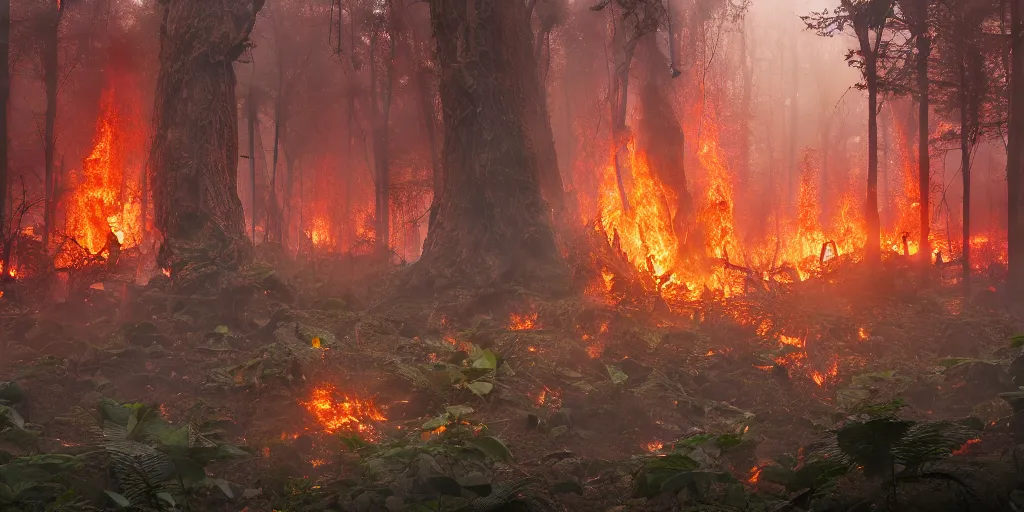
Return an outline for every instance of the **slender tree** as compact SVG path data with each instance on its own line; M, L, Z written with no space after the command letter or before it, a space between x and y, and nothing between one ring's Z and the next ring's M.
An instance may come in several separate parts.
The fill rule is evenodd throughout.
M42 29L43 39L41 47L46 101L46 107L44 119L44 221L43 242L47 246L54 222L56 183L57 178L55 168L57 100L58 95L59 51L59 29L67 3L58 2L48 10L42 20Z
M5 236L5 222L7 213L8 179L8 107L10 92L10 29L11 23L10 12L11 0L0 0L0 242Z
M157 263L170 271L175 287L180 290L194 290L218 284L222 271L235 269L251 257L251 243L245 233L243 208L237 193L238 127L234 63L244 52L263 0L161 0L160 63L155 97L153 140L150 155L156 226L163 235Z
M920 223L919 251L922 267L926 271L931 265L930 224L930 179L929 122L930 100L929 61L931 53L932 39L930 31L930 10L932 0L898 0L909 31L915 42L915 65L918 102L918 163Z
M868 169L866 209L865 214L867 233L865 259L869 265L877 265L880 261L881 251L880 221L878 203L878 107L880 62L886 57L884 36L887 22L892 14L894 0L841 0L841 5L831 14L827 10L802 17L809 28L824 36L833 36L849 27L857 38L858 50L849 52L847 59L851 64L861 69L868 94Z
M1010 110L1007 151L1008 151L1007 172L1008 204L1008 288L1017 300L1024 298L1024 0L1010 0L1011 16L1010 30L1011 44Z
M525 103L528 76L535 68L529 15L524 2L500 0L429 0L430 10L440 72L440 93L444 115L445 137L442 154L445 177L436 220L425 241L423 254L413 273L416 284L437 288L446 283L483 286L517 283L527 285L546 284L564 273L551 228L549 210L541 196L538 180L538 157L530 142L524 122L529 107Z

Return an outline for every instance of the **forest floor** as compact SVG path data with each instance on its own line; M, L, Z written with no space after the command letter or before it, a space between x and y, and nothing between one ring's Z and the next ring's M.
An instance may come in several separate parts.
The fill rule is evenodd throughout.
M205 479L182 479L192 510L270 511L337 510L687 510L768 510L852 510L857 503L926 510L1016 510L1012 408L997 394L1016 391L1024 373L1010 340L1024 330L993 287L964 298L961 289L939 285L923 288L904 278L910 270L895 265L868 286L857 267L764 293L664 307L625 306L582 294L543 299L516 291L488 296L468 290L441 298L379 300L393 271L362 272L358 262L326 259L287 267L254 266L220 297L182 297L171 294L163 277L141 287L113 278L85 285L65 303L47 303L29 279L9 287L0 302L0 381L13 381L25 396L6 402L21 421L0 422L0 465L39 453L87 454L99 443L97 410L108 398L123 404L146 404L170 425L198 425L198 418L220 420L219 438L249 454L205 463ZM922 474L951 474L960 484L944 485L945 501L965 493L978 504L929 508L894 484L875 484L869 461L853 459L853 471L806 478L813 446L852 422L868 423L880 413L911 425L947 420L975 425L971 435L958 440ZM112 510L127 491L115 472L79 494ZM17 510L18 491L0 492L0 510ZM128 420L128 438L141 419Z

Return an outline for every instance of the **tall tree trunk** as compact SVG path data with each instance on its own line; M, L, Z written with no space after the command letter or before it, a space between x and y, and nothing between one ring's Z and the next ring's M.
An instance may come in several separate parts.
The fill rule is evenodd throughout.
M387 5L389 22L387 27L374 27L370 43L370 81L375 192L376 250L381 254L387 254L390 246L390 185L389 122L393 83L392 84L396 43L395 39L399 36L396 23L397 12L390 0ZM376 47L380 39L380 31L387 30L388 51L383 57L383 77L377 77Z
M919 24L916 45L918 51L917 74L917 84L919 92L918 162L919 166L919 186L920 232L919 249L921 256L922 268L926 275L931 266L930 223L930 169L929 132L930 85L928 76L929 68L929 58L931 51L931 37L928 31L928 21L929 0L919 0L922 10L919 14L923 17Z
M867 30L863 30L861 41L862 52L865 56L869 116L868 129L868 175L866 208L865 219L866 217L867 237L865 251L865 259L870 266L880 263L880 222L878 206L878 122L877 117L878 91L877 54L871 47Z
M238 117L235 91L236 81L233 63L243 52L264 0L163 0L161 4L162 15L160 65L155 96L153 141L150 155L156 224L163 237L157 260L160 266L170 270L174 287L181 292L219 286L222 272L236 269L251 258L251 243L245 234L243 209L237 191L238 141Z
M1011 0L1011 20L1010 29L1012 49L1011 60L1010 95L1010 112L1008 142L1007 180L1008 194L1008 290L1012 290L1015 299L1024 299L1024 240L1024 0Z
M547 100L547 91L543 72L540 65L542 52L550 32L550 26L533 43L533 30L528 33L534 53L532 61L533 70L529 70L525 87L528 116L526 123L527 133L537 154L539 166L539 174L538 179L543 197L556 212L560 212L564 206L564 188L559 168Z
M10 92L10 68L9 53L10 31L10 0L0 0L0 245L4 242L6 232L8 184L8 107ZM0 268L6 269L7 261L0 261Z
M962 284L967 292L970 288L970 274L971 270L970 257L970 189L971 181L970 177L971 171L971 110L969 105L970 99L967 68L967 56L963 55L961 60L960 73L959 96L961 124L960 130L961 156L963 193L962 210Z
M419 103L429 150L432 174L433 194L429 214L428 229L432 228L436 219L438 201L443 187L443 169L439 160L435 131L435 112L431 95L431 91L428 87L426 78L430 68L422 67L415 73Z
M57 111L59 29L62 13L60 3L56 9L51 12L45 29L43 45L43 66L46 103L44 130L44 219L43 242L45 247L49 246L49 237L54 227L54 223L56 183L55 166L55 127Z
M441 73L440 92L444 111L445 137L443 153L445 179L435 225L428 235L415 277L417 284L438 288L447 283L482 286L509 284L553 286L566 276L555 244L549 212L541 195L538 179L538 159L524 125L529 109L524 100L534 66L528 13L523 2L500 0L430 0L430 13Z
M246 102L246 112L248 139L248 157L251 191L250 201L251 199L251 240L255 245L256 237L257 215L257 193L256 170L256 151L257 109L256 100L253 93L253 84L252 82L255 78L254 73L250 80Z

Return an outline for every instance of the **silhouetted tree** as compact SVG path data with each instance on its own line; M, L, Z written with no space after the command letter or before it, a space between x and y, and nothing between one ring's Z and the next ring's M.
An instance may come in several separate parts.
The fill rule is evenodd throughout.
M551 228L549 210L541 196L538 180L538 159L524 125L529 106L525 103L535 67L529 16L524 2L499 0L430 0L430 11L440 75L440 93L444 116L443 162L445 177L436 219L427 237L422 257L414 269L417 284L437 288L449 283L483 286L514 283L543 284L563 271Z
M851 51L846 57L850 64L861 69L868 94L868 174L866 212L867 239L865 249L865 259L870 264L879 264L881 241L878 202L878 106L880 61L886 56L887 42L884 38L886 25L892 14L894 0L841 0L841 5L831 13L827 10L803 17L807 27L824 36L832 36L850 28L858 40L858 50Z
M237 193L238 127L234 62L245 50L263 0L160 0L162 10L160 66L155 97L153 141L150 156L156 225L163 236L157 264L170 270L175 288L185 290L217 285L217 276L224 270L234 270L251 256L251 244L245 233L242 205Z

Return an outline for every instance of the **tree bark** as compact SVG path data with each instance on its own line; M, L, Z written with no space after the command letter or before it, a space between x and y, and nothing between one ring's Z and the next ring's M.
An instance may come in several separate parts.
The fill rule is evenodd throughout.
M386 27L374 27L370 42L370 84L372 116L372 129L374 161L376 250L381 254L387 254L390 247L390 187L389 122L393 83L393 75L396 44L395 40L399 35L396 29L396 18L397 14L391 1L388 1L388 23ZM381 38L379 33L385 30L388 42L388 53L382 57L383 77L377 77L376 47Z
M930 84L928 75L929 69L929 58L931 51L931 37L928 32L929 0L918 0L919 10L918 15L922 17L917 23L917 38L916 45L918 53L917 70L917 84L919 92L919 108L918 149L919 177L920 231L919 249L921 256L922 271L927 274L931 266L930 225L930 155L928 138L929 132Z
M1008 192L1008 288L1016 299L1024 298L1024 0L1011 0L1011 41L1012 46L1010 88L1010 112L1008 142L1007 182Z
M962 210L962 283L965 289L969 291L970 281L970 205L971 141L970 134L971 130L968 83L966 55L961 63L959 91L961 124L961 156L963 193Z
M250 177L251 193L250 198L251 202L250 206L251 210L251 240L255 245L256 237L257 215L257 193L256 170L256 142L257 118L258 110L255 98L253 92L253 82L255 79L254 73L250 79L250 83L246 100L246 112L248 139L248 164Z
M877 55L871 48L866 28L860 42L865 55L866 77L869 98L868 103L869 114L868 133L868 176L866 210L867 239L865 249L865 257L868 264L880 264L880 221L878 207L878 138L877 101L878 93Z
M251 258L251 244L245 233L243 208L237 193L238 131L234 62L244 52L258 12L263 7L263 0L162 0L160 67L155 95L153 140L150 156L156 225L163 236L157 263L171 272L173 286L181 292L218 287L222 273L236 269Z
M419 285L440 288L447 285L493 286L497 285L554 286L566 276L553 236L549 209L542 198L538 179L539 159L524 125L530 107L524 103L534 67L528 13L523 2L500 0L430 0L430 13L441 73L440 94L444 110L445 138L443 148L445 178L436 220L426 239L422 258L416 264L413 280Z
M8 107L10 92L10 67L9 54L10 32L10 0L0 0L0 244L4 241L6 233L5 229L7 216L8 176ZM2 261L4 268L6 270L6 261Z
M55 163L55 125L57 112L59 28L62 15L61 7L58 3L57 8L51 12L46 22L42 49L43 53L43 66L46 101L44 128L44 222L43 240L44 247L49 247L49 237L54 227L55 199L56 188Z

